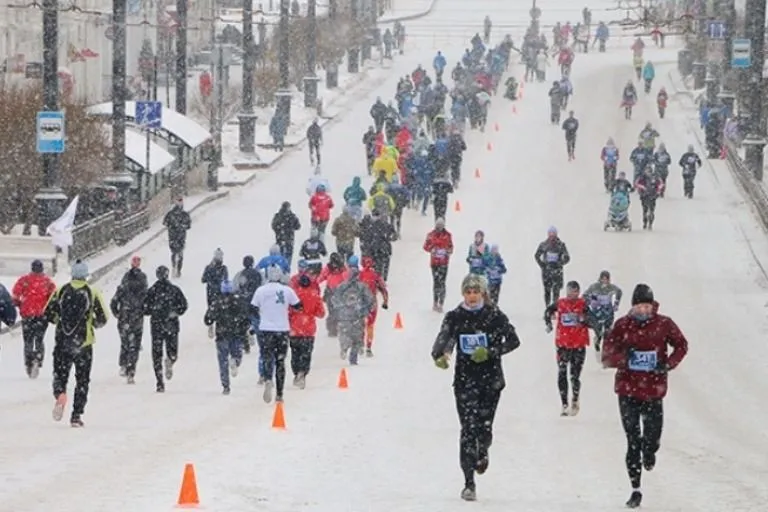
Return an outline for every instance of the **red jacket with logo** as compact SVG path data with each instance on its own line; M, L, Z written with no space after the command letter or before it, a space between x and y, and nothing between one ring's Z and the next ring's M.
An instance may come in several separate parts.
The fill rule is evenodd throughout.
M311 219L315 222L328 222L330 219L330 213L334 205L332 198L325 192L318 192L313 195L310 200L309 205L311 212Z
M47 304L51 296L56 291L56 286L52 280L44 274L30 273L19 278L13 287L12 292L14 303L18 306L22 318L35 317L43 316Z
M304 288L298 286L293 288L302 304L301 310L297 310L293 308L289 308L290 336L299 337L315 337L317 330L316 319L325 317L325 307L318 290L311 286Z
M453 250L452 234L444 229L442 230L432 230L427 236L423 248L426 252L430 253L430 266L447 266Z
M631 397L641 400L653 400L665 398L668 389L667 370L676 368L687 354L688 342L674 321L668 317L657 313L659 305L654 303L653 315L646 321L641 322L629 315L618 319L603 343L602 356L604 365L616 369L614 392L618 395ZM668 347L672 347L672 353L668 352Z
M590 342L589 331L586 321L586 314L587 306L586 301L582 298L573 299L565 298L559 298L556 303L547 309L547 314L550 318L552 314L557 314L557 323L555 339L555 343L558 348L575 349L588 347Z
M374 298L375 303L375 307L378 307L378 293L380 292L382 295L384 303L388 303L388 292L386 283L374 267L374 260L370 257L367 256L362 258L362 268L359 274L359 280L368 286Z

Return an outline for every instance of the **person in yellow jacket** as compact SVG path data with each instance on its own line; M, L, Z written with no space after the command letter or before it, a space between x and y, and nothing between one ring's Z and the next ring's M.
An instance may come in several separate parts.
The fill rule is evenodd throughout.
M374 176L379 176L381 172L384 172L387 182L391 183L393 177L398 170L397 159L393 156L391 151L387 149L384 149L381 155L374 161L372 170Z
M55 400L53 419L58 422L62 419L67 400L66 392L71 369L74 365L76 382L70 423L72 427L84 427L82 417L88 397L95 338L94 329L102 327L108 322L108 310L100 293L87 283L88 266L79 259L71 268L71 281L54 292L46 306L45 315L48 322L56 325L55 342L53 353L53 392Z
M375 193L372 194L368 201L369 210L378 212L387 219L389 219L395 210L396 204L392 196L387 191L387 187L382 184L377 184Z

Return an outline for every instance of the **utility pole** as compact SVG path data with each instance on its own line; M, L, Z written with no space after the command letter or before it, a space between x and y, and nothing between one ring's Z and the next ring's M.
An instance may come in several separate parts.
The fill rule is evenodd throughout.
M256 53L253 30L253 0L243 0L243 35L244 57L242 69L242 80L243 84L241 112L238 116L239 124L239 150L244 153L255 153L255 129L256 117L254 113L254 80Z
M44 0L43 5L42 23L43 53L43 111L59 111L58 56L58 0ZM38 208L37 226L39 235L43 235L47 227L60 216L63 211L67 198L60 188L59 173L59 153L42 153L43 170L42 185L35 197Z
M719 14L725 22L725 37L724 44L723 59L720 65L721 71L721 91L717 97L722 100L731 115L735 113L734 107L735 99L734 87L735 79L735 71L731 69L731 48L736 28L735 23L735 0L719 0Z
M112 174L103 181L115 185L119 190L123 214L128 214L130 209L130 188L135 178L125 169L126 139L126 37L126 0L113 0L113 34L112 79L112 103L113 107L112 118Z
M360 57L360 49L357 45L357 41L353 41L353 46L348 49L347 63L348 73L359 73ZM360 16L358 0L350 0L350 11L351 23L354 30L358 30L360 25L359 22L359 14Z
M746 7L747 16L745 25L747 38L751 39L751 64L746 75L746 82L740 85L749 91L746 96L748 105L746 109L749 113L747 136L743 142L745 149L745 163L748 169L752 170L756 179L762 182L763 176L765 137L765 120L763 114L763 80L766 0L747 0Z
M335 59L333 61L326 63L326 86L329 90L338 86L338 64ZM331 21L331 25L335 31L338 29L337 21L338 15L338 0L329 0L329 18Z
M308 9L307 13L308 21L308 28L306 53L307 63L307 73L303 80L304 82L304 106L307 108L312 108L316 106L318 97L318 85L319 79L316 74L317 36L317 18L316 14L317 0L308 0Z
M707 68L706 60L707 56L707 44L708 32L707 34L708 25L707 6L706 2L700 2L698 11L696 14L696 19L698 23L697 34L694 51L693 73L694 79L694 89L698 90L704 87L706 78Z
M376 18L373 4L374 0L360 0L363 5L363 16L364 36L361 55L362 61L370 60L372 56L372 31L375 24L375 20Z
M214 91L218 91L216 88L218 83L216 67L216 61L218 54L216 36L216 0L210 0L210 61L209 65L210 69L210 75L214 82ZM218 113L216 107L216 93L214 93L210 106L210 131L216 141L216 131L218 124ZM215 153L218 154L219 148L218 145L215 149ZM218 162L218 155L213 159Z
M181 114L186 115L187 111L187 41L188 20L187 11L187 0L176 0L176 6L178 22L176 38L176 62L175 83L176 97L175 101L176 105L176 111ZM168 68L167 72L171 71Z
M290 69L290 35L289 30L290 0L280 0L279 39L278 59L279 63L280 88L276 93L276 115L280 117L286 126L290 126L291 110Z

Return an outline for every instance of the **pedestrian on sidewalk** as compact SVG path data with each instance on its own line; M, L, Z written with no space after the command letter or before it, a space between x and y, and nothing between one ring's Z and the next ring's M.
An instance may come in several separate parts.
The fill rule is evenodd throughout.
M31 272L18 279L12 290L13 302L19 309L22 319L22 335L24 343L24 363L28 377L32 379L37 378L45 356L44 338L47 328L47 322L44 316L46 305L56 289L54 282L44 274L44 269L42 261L34 260L31 265Z

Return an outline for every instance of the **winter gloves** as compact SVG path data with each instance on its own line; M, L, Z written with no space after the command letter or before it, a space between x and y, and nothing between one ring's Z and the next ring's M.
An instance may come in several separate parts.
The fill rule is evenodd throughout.
M383 303L381 307L383 308L381 309L388 310L388 303L384 302L386 303Z
M448 355L443 355L434 360L434 363L436 367L443 370L448 369L449 365Z
M480 346L474 350L471 356L471 360L476 363L481 363L486 362L489 358L489 352L487 348Z

